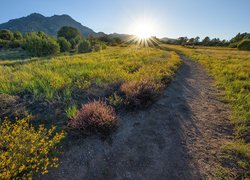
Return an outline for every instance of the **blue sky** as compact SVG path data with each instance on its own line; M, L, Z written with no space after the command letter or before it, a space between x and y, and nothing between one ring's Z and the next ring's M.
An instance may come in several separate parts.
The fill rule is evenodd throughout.
M37 12L46 16L50 16L56 14L67 14L84 25L89 27L98 32L102 31L106 33L111 33L115 32L120 33L131 33L132 22L136 22L143 17L151 19L155 25L155 35L159 37L169 37L176 38L182 36L186 36L190 37L199 36L203 38L204 36L217 37L224 39L229 39L239 32L250 32L250 0L21 0L5 0L1 2L0 11L0 23L6 22L10 19L26 16L33 12Z

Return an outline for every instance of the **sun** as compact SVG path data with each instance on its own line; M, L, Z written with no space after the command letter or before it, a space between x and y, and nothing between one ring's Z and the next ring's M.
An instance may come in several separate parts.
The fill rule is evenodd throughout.
M156 45L159 44L159 43L156 37L157 30L159 30L159 29L156 22L152 17L147 17L145 16L141 18L135 18L132 20L130 25L128 31L132 36L129 37L126 41L126 43L130 43L135 44L142 47L151 47Z
M151 38L154 34L155 33L154 26L154 25L150 20L144 19L140 20L139 20L134 23L133 28L133 32L132 32L137 38L142 39L147 39Z

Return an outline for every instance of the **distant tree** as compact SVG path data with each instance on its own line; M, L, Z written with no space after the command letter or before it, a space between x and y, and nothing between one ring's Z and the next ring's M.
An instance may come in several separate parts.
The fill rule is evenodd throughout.
M113 37L113 41L118 44L121 44L122 42L122 41L119 37L115 37L114 39Z
M22 40L23 38L22 33L17 31L18 32L14 32L13 35L14 39L17 40Z
M248 33L248 34L244 36L244 39L250 39L250 33Z
M90 34L87 39L88 39L89 43L90 41L91 46L93 46L98 42L97 38L96 38L91 34Z
M241 33L243 34L239 33L229 41L231 42L229 43L236 43L242 41L244 39L248 39L250 36L250 34L246 33Z
M107 43L107 44L112 42L112 38L110 36L106 35L99 37L98 39L103 42Z
M4 29L2 30L0 30L0 39L5 40L12 40L13 38L13 34L10 30Z
M250 48L250 39L243 39L238 45L238 49L241 50L248 50L249 52Z
M202 40L201 44L205 46L208 46L210 42L210 38L208 36L206 37Z
M5 48L9 47L8 46L8 41L0 39L0 49Z
M84 53L92 51L91 50L91 46L89 41L84 39L79 43L78 48L78 53Z
M42 34L36 33L30 33L26 35L24 45L24 49L28 52L33 56L42 56L53 55L58 53L60 49L60 47L56 40L56 39L47 36L43 37L39 36Z
M210 46L219 46L220 44L220 39L218 38L213 38L213 40L212 38L208 44Z
M188 41L188 38L186 37L180 37L177 39L177 43L180 45L186 45Z
M47 36L44 32L40 31L36 33L38 34L37 35L42 38L46 38Z
M71 45L72 50L73 49L77 48L77 47L83 38L83 37L79 35L74 38L70 40L69 41Z
M243 34L239 33L234 37L230 40L230 42L229 47L233 48L237 48L238 44L243 40L246 39L250 39L250 33L241 33Z
M222 42L222 46L228 46L229 45L229 41L228 41L224 39L220 42Z
M190 38L187 43L189 45L193 45L194 47L195 43L195 38Z
M194 38L194 43L195 45L199 45L200 39L200 37L198 36Z
M57 40L58 43L60 47L60 52L69 52L71 48L71 44L63 37L59 37Z
M62 27L59 31L58 30L57 37L64 37L66 40L71 41L71 40L76 38L77 36L81 36L81 35L77 29L73 27L67 26Z

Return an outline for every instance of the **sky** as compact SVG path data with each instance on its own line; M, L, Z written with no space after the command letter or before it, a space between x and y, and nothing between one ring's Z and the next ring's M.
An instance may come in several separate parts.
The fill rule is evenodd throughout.
M8 20L25 16L35 12L48 16L66 14L70 15L75 20L97 32L114 33L133 33L133 27L143 19L150 22L150 26L153 26L153 35L160 37L178 38L182 36L193 37L199 36L203 39L206 35L212 38L230 39L239 32L250 32L250 0L20 0L2 0L0 8L0 23L8 22Z

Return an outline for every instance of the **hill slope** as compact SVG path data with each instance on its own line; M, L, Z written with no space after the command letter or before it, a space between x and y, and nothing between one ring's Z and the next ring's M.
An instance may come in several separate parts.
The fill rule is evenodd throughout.
M42 15L37 13L33 13L25 17L14 19L2 24L0 24L0 29L9 29L15 31L25 32L38 31L42 31L50 35L55 36L57 35L57 31L63 26L71 26L76 28L83 34L81 35L87 36L91 34L95 35L96 33L91 29L85 26L71 18L69 15L55 15L50 17L46 17Z

